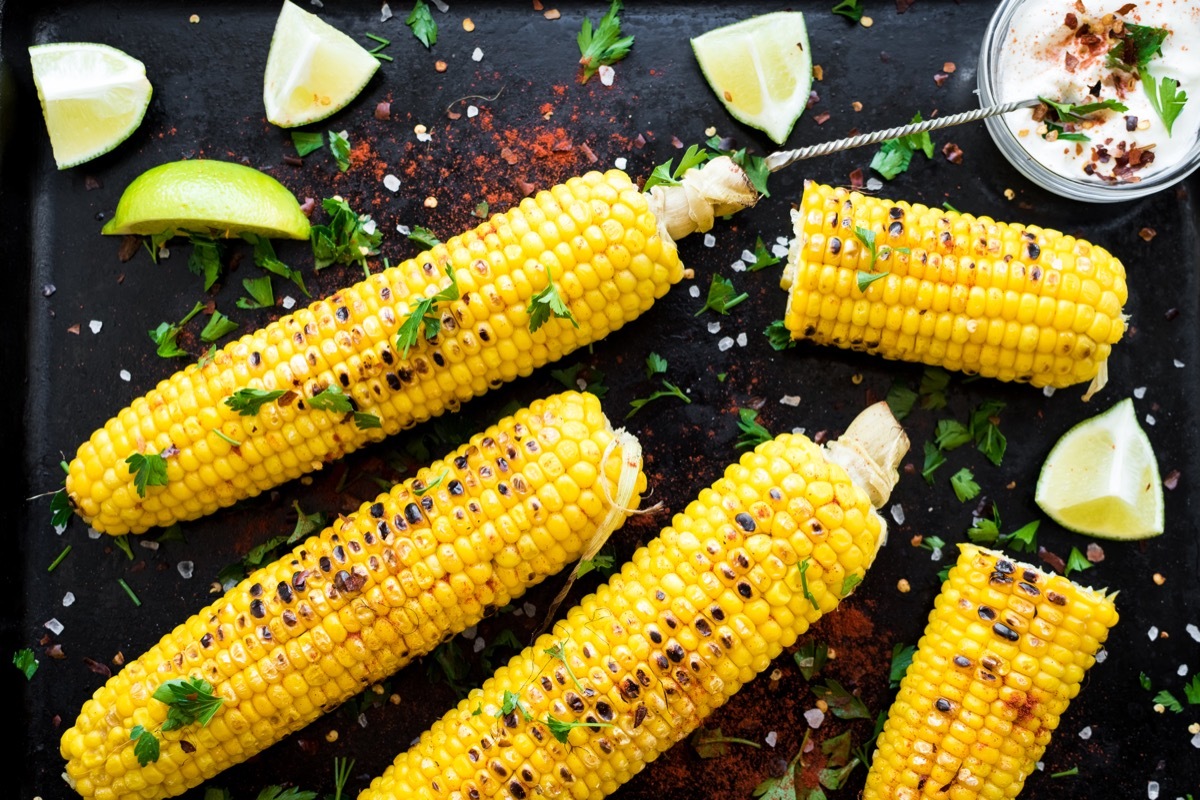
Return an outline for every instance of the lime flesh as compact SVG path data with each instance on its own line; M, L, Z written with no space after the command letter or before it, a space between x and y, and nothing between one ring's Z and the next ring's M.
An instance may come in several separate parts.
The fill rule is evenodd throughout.
M803 13L783 11L766 14L713 30L691 40L693 51L708 83L733 117L743 123L763 131L778 144L784 143L808 102L812 79L812 62Z
M1138 423L1132 400L1126 398L1107 411L1073 427L1055 444L1043 466L1036 489L1035 500L1045 513L1065 528L1100 538L1134 540L1156 536L1164 532L1164 506L1162 485L1157 464L1150 441Z
M170 231L198 232L220 237L233 237L251 233L271 238L308 239L310 226L295 196L274 178L255 169L235 163L212 160L190 160L169 163L150 169L135 179L122 194L113 217L105 224L102 234L120 234L154 235Z

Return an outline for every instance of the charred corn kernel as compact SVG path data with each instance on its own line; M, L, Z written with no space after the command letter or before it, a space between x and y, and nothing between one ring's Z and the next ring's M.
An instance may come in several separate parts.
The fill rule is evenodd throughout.
M359 800L501 797L519 800L536 797L594 799L608 795L701 723L842 597L847 584L816 567L808 572L808 590L831 600L820 610L805 599L798 566L815 543L837 533L817 525L776 526L775 521L801 500L818 509L830 504L846 504L863 523L841 558L841 574L863 576L885 529L866 492L856 487L841 466L827 462L826 451L801 435L785 434L743 456L620 571L534 643L434 725L359 796ZM834 492L797 478L808 464L820 464L819 474ZM465 762L452 762L447 753L465 753Z
M1016 796L1040 759L1070 700L1077 696L1082 679L1118 617L1112 597L975 545L961 544L959 558L946 579L879 739L866 784L863 800L916 800L924 797L963 800L1010 798Z
M793 337L1008 381L1062 387L1103 378L1107 357L1126 329L1122 309L1128 296L1124 266L1105 249L1057 231L876 198L811 182L806 185L799 211L794 213L795 238L781 284L789 293L784 322ZM885 274L860 291L858 281L874 274Z
M469 443L305 542L285 557L257 571L171 633L98 689L60 743L68 775L81 796L103 800L162 798L177 795L258 752L311 721L482 618L486 608L504 605L578 556L596 531L619 525L646 485L638 463L617 441L594 395L567 392L535 403L471 439ZM225 702L210 723L159 734L168 707L150 696L166 680L190 677L206 679ZM543 479L529 468L568 438L575 446L570 450L591 469L570 471L583 479L572 485L577 500L550 512L538 497ZM156 731L162 745L159 760L139 768L130 739L130 729L139 724ZM487 511L481 497L493 492L508 504ZM620 479L635 492L631 503L620 503ZM550 526L562 523L558 539L544 535ZM499 576L506 571L521 578L510 583ZM462 554L476 562L464 571Z
M613 170L572 178L467 232L225 346L203 365L191 365L164 381L94 433L71 462L65 488L75 510L96 530L117 535L194 519L303 475L364 445L456 408L466 401L601 338L647 310L683 273L673 241L660 237L647 199L623 172ZM396 345L397 334L418 302L448 287L447 266L452 267L461 297L434 306L442 330L431 342L422 333L407 353ZM559 242L571 243L579 255L558 254L549 272L577 322L553 317L532 334L527 311L533 296L547 287L548 266ZM167 486L148 485L139 497L126 458L135 453L162 455L167 460ZM360 426L354 414L312 408L311 398L332 386L343 391L358 412L378 418L379 427ZM254 415L242 416L224 402L239 389L286 392ZM595 313L578 288L584 274L600 295L602 313ZM637 229L640 236L622 238L628 229Z

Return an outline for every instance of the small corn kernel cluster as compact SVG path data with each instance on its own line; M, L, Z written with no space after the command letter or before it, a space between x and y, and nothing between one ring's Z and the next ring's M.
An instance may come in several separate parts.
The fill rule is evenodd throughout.
M467 232L225 346L204 365L190 365L132 403L93 434L70 464L65 488L76 512L97 530L111 534L134 533L202 516L309 472L364 445L456 408L463 402L600 339L650 308L684 274L674 244L660 237L646 198L623 172L612 170L574 177ZM396 345L397 333L417 304L449 286L446 268L452 269L462 297L433 306L442 328L432 341L422 334L407 353ZM534 295L547 287L550 276L577 323L554 317L531 333L528 312ZM133 454L160 454L166 459L167 485L148 485L140 496L126 459ZM314 408L311 399L332 386L352 400L353 410L378 419L378 428L365 425L351 412ZM247 388L285 393L246 417L226 405L225 400Z
M1112 597L974 545L963 544L957 564L951 569L880 736L862 800L915 800L923 797L944 800L997 800L1016 796L1043 753L1070 700L1076 696L1085 673L1118 617Z
M1103 377L1111 346L1120 340L1126 326L1121 312L1128 295L1123 264L1104 249L1056 231L877 198L809 182L795 217L795 239L782 284L789 294L784 323L794 337L1009 381L1059 388Z
M171 797L250 757L418 657L575 560L601 528L619 526L646 485L638 460L614 445L614 436L595 396L570 392L539 401L472 438L469 443L310 539L282 559L253 573L220 599L191 618L97 690L60 743L69 778L80 795L98 800ZM168 706L150 697L159 685L176 678L203 678L225 702L210 723L162 733L159 760L140 767L130 735L136 725L157 733L167 716ZM636 474L634 497L609 500L610 493L630 471Z
M609 794L695 728L849 592L869 567L885 527L866 496L824 452L805 437L786 433L746 454L619 571L544 635L434 725L359 796L359 800L455 798L600 798Z

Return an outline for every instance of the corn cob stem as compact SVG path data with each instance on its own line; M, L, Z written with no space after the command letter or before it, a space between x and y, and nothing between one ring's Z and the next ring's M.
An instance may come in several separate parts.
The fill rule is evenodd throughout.
M1060 388L1092 381L1086 399L1104 384L1111 347L1122 338L1126 323L1121 311L1128 295L1123 265L1104 249L1056 231L866 196L859 193L809 182L794 218L796 235L781 284L789 292L784 322L793 337L999 379Z
M558 623L434 725L359 796L359 800L504 797L519 800L535 797L597 799L609 794L695 728L821 616L834 609L870 566L885 527L867 495L825 451L801 435L784 434L746 454L615 575ZM859 427L854 446L876 463L869 471L897 478L896 467L906 450L906 439L884 410L875 409L867 419L884 422L887 433L876 437Z
M1111 595L1084 587L975 545L961 543L959 557L939 595L922 638L881 733L862 800L915 800L922 797L958 800L1009 798L1016 796L1043 753L1070 700L1078 693L1085 673L1118 617Z
M481 619L564 566L620 526L646 486L636 439L622 431L612 432L595 396L568 392L539 401L472 438L470 442L307 541L275 563L258 570L164 638L98 690L60 742L69 778L80 795L98 800L151 799L174 796L257 753ZM224 702L210 723L159 734L162 752L158 760L140 767L130 736L135 726L158 732L169 708L150 696L167 680L196 677L210 682Z

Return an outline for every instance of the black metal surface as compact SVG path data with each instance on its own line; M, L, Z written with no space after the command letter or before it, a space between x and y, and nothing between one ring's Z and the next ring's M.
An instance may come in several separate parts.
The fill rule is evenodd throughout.
M3 395L5 449L22 452L19 477L6 479L6 512L17 546L2 568L10 588L2 624L4 686L26 734L16 762L18 797L67 798L57 740L104 678L86 665L134 658L210 600L209 585L220 569L275 533L290 532L297 500L306 511L343 512L378 490L370 476L395 478L388 455L443 425L470 432L494 421L502 408L562 389L547 368L469 404L457 415L364 451L320 474L183 528L187 540L148 550L135 541L132 562L106 537L93 541L77 520L59 537L49 525L48 493L61 485L60 461L112 414L184 363L157 359L145 331L179 318L206 294L185 265L188 247L176 241L171 258L156 267L143 251L121 264L116 240L97 233L127 183L150 166L188 156L245 160L276 175L301 197L340 193L375 216L386 233L382 253L394 261L417 252L394 225L424 225L445 236L472 225L476 202L504 206L524 179L544 186L590 167L578 146L586 142L605 168L621 157L639 179L677 152L670 141L701 142L709 125L764 154L771 143L728 119L697 70L687 40L708 29L776 7L763 3L698 7L673 2L638 2L623 12L624 29L638 38L611 87L577 81L575 35L584 14L599 19L603 3L563 5L555 22L524 3L496 6L453 2L428 53L403 26L408 4L393 3L397 17L381 23L377 3L326 3L321 15L353 35L371 31L390 37L393 58L351 106L314 130L348 130L352 143L371 142L371 161L340 175L327 155L310 155L301 169L285 165L289 136L262 119L261 77L278 3L155 3L2 3L0 242L8 287L0 297L9 329L0 346L10 385ZM1071 425L1146 387L1138 405L1164 474L1179 469L1179 487L1167 493L1167 535L1137 544L1103 543L1107 558L1079 580L1121 590L1107 661L1093 670L1023 795L1030 798L1144 797L1152 779L1167 799L1200 791L1200 758L1186 726L1200 719L1198 706L1159 716L1138 675L1184 699L1178 666L1200 669L1200 646L1184 629L1200 622L1195 481L1199 432L1193 412L1200 356L1196 179L1141 202L1095 207L1058 199L1024 182L975 124L934 135L963 148L963 164L921 156L881 194L1063 229L1109 247L1129 269L1131 331L1112 356L1110 386L1088 406L1074 389L1049 397L1026 387L954 380L947 411L916 410L905 422L914 446L894 499L906 515L862 588L815 632L839 650L826 673L860 693L873 712L887 710L891 645L916 642L938 586L939 564L909 542L916 533L962 542L976 503L958 503L947 482L954 469L968 465L1010 530L1039 516L1031 498L1038 469L1053 442ZM800 164L772 178L772 196L752 211L717 224L714 248L695 235L681 243L681 255L695 273L639 321L558 366L586 363L607 375L606 410L616 420L652 388L641 367L651 350L669 359L669 379L688 391L692 404L660 399L628 422L644 443L653 498L675 513L735 457L737 407L756 406L768 428L838 432L869 400L882 398L895 380L917 387L920 368L808 345L776 354L760 333L784 309L777 269L734 274L729 267L744 249L790 233L789 208L807 178L843 184L872 157L867 149ZM790 147L904 122L914 113L971 108L978 43L993 4L924 1L899 15L890 3L868 4L876 23L868 30L829 13L829 3L805 4L821 99L798 122ZM27 44L71 40L107 42L145 61L155 92L146 121L116 152L73 170L55 171L29 71ZM402 702L366 709L364 727L344 708L211 782L247 799L274 782L330 793L333 756L357 759L349 788L358 791L455 699L417 663L388 682ZM761 741L774 730L777 745L702 761L683 743L618 792L618 797L744 797L797 752L814 699L786 653L777 680L758 678L713 719L726 733ZM999 469L968 447L952 453L932 489L920 478L921 450L937 420L993 398L1007 402L1001 425L1010 445ZM751 294L711 335L690 287L705 289L716 272ZM279 255L305 271L315 295L357 280L358 268L331 268L313 277L307 245L287 243ZM249 260L211 296L247 330L284 313L236 310ZM623 558L668 520L665 514L632 522L613 539ZM1089 542L1043 520L1040 542L1061 555ZM6 663L21 646L35 649L42 666L29 683ZM575 149L538 157L530 141L544 132L570 140ZM533 622L509 615L480 626L489 641L507 626L526 636ZM849 729L860 742L871 723L832 721L818 735ZM374 162L404 179L397 195L383 190ZM834 796L855 796L864 781L861 767ZM720 353L716 341L742 332L749 344ZM554 583L528 595L543 609L558 586ZM933 77L949 60L958 68L941 87ZM392 101L390 122L371 115L380 100ZM143 601L136 608L116 582L122 577ZM73 552L50 574L46 567L68 543ZM196 563L190 581L175 569L183 559ZM195 322L182 342L198 356ZM434 135L426 144L412 134L419 123ZM42 627L52 617L63 623L61 636ZM1074 767L1080 775L1052 780L1050 773ZM595 576L582 580L573 598L595 585ZM783 395L800 395L797 407L779 404ZM519 157L514 165L500 156L505 145Z

